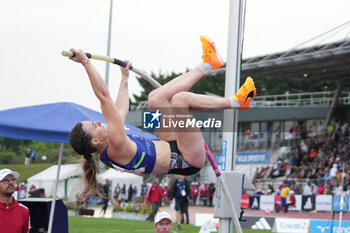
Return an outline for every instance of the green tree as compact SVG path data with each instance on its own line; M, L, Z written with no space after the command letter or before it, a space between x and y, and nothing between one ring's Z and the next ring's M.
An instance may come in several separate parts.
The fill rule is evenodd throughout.
M9 164L13 163L13 160L16 155L13 151L1 151L0 154L0 164Z
M154 87L151 85L144 79L140 77L136 77L137 80L141 86L143 90L141 91L140 95L133 95L135 102L131 103L136 105L139 103L143 101L147 101L148 95L153 89L154 91ZM162 85L163 85L171 80L176 77L180 75L182 74L180 73L176 73L172 72L170 75L166 75L160 72L159 73L157 76L153 71L150 75L153 78L157 81Z
M190 91L196 93L205 94L203 93L208 92L219 95L224 95L224 80L223 76L217 75L208 75L202 79L193 86ZM147 82L147 81L140 77L136 77L138 81L142 88L141 95L133 95L135 102L131 103L136 105L143 101L147 101L148 94L155 88ZM177 73L173 72L167 75L160 72L156 74L152 72L150 76L156 80L162 85L163 85L182 74L183 73Z
M27 148L31 148L31 151L36 150L38 154L37 162L57 162L60 148L60 143L48 142L39 141L23 140L18 139L4 138L0 137L0 164L21 163L24 161ZM63 163L68 162L77 162L71 157L77 157L77 156L73 149L69 144L65 144L64 146ZM47 157L47 161L41 161L41 158L44 154Z
M17 154L21 153L21 148L23 147L27 147L30 143L32 141L28 140L25 140L8 138L0 137L0 151L12 151L16 153Z
M287 92L292 93L312 92L323 91L334 91L336 88L336 82L328 80L301 78L300 77L296 78L280 79L272 78L267 75L266 77L253 78L257 89L257 96L272 95L283 94ZM220 96L224 96L225 86L225 72L215 72L217 73L207 75L203 78L191 88L191 92L203 94L209 92ZM140 95L133 95L135 100L134 104L136 105L142 101L146 101L148 95L154 88L146 81L140 77L136 77L143 90ZM160 72L157 74L153 73L150 75L162 85L182 74L173 72L168 75L166 75ZM241 76L240 85L242 85L245 80L246 76ZM350 87L344 87L344 90L350 91Z
M257 95L262 96L266 95L270 95L283 94L287 92L292 93L312 92L325 91L334 91L336 88L336 84L337 83L323 80L306 79L296 78L291 78L287 79L279 80L274 79L267 76L267 77L255 79L254 80L257 90Z

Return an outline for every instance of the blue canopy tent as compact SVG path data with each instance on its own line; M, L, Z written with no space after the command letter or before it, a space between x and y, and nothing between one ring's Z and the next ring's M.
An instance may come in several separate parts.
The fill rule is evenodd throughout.
M99 121L106 123L104 116L98 112L74 103L66 102L60 102L58 103L47 104L4 110L0 111L0 137L53 142L61 143L59 155L58 166L56 180L56 185L54 190L54 194L51 207L49 225L49 233L52 227L54 211L55 211L56 195L61 163L63 154L64 144L69 142L68 136L70 131L77 122L86 120L93 121ZM125 128L127 133L140 135L153 140L158 140L158 137L150 133L144 131L132 125L125 123Z
M68 136L70 131L77 122L86 120L93 121L99 121L106 123L104 116L99 112L93 110L74 103L64 102L57 103L47 104L33 106L16 108L0 111L0 136L3 137L32 140L64 143L68 143ZM159 139L154 135L144 131L132 125L125 123L125 128L127 133L140 135L153 140Z

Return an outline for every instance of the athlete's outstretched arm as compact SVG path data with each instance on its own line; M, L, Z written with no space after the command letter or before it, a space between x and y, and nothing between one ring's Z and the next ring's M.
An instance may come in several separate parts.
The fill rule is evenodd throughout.
M108 136L111 143L117 146L125 145L125 141L127 138L124 127L124 122L109 93L109 91L104 81L96 69L91 63L82 50L72 49L70 50L76 53L76 57L70 57L71 60L81 63L84 67L87 73L93 90L96 96L100 100L101 109L106 120L108 124Z
M120 84L118 93L115 104L123 120L124 123L129 110L129 99L128 86L129 72L129 68L131 65L131 63L127 61L125 61L127 64L126 68L120 67L122 76Z
M74 57L70 57L70 59L77 62L82 64L84 67L88 75L91 84L92 90L93 88L94 93L101 103L105 102L110 96L109 91L104 82L102 78L96 69L91 63L90 61L85 54L81 49L77 50L78 49L72 49L69 51L75 52L76 56Z

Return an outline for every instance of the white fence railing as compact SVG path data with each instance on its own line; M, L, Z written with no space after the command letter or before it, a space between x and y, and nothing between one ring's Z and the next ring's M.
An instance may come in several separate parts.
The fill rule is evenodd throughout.
M288 93L283 94L273 95L257 96L251 103L251 107L294 107L305 106L330 105L333 99L334 92L330 91L325 91L321 92L316 92L296 93L292 94ZM342 92L339 98L339 102L346 105L350 105L350 92ZM142 101L136 106L134 106L133 110L139 110L146 109L148 105L147 101Z
M288 93L275 95L257 96L251 104L251 107L290 107L309 106L326 105L330 105L333 99L334 92L328 91L321 92L317 92L297 93L292 94ZM346 105L350 104L350 92L342 92L339 98L339 102Z

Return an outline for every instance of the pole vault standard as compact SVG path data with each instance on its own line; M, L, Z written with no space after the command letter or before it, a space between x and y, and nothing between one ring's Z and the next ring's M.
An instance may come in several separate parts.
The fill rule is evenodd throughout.
M243 0L229 0L229 13L227 57L226 67L225 88L225 97L231 96L233 92L237 92L238 90L240 79L242 43L243 7ZM221 171L233 172L235 169L235 161L237 149L237 141L238 111L224 110L224 116L223 125L224 129L223 136L222 149L223 163L221 167ZM233 229L229 215L223 214L219 207L221 207L220 199L218 195L218 203L214 211L214 217L220 217L219 224L219 233L231 233ZM235 223L236 218L232 218L233 223ZM236 231L238 232L236 224L235 225ZM240 205L235 207L240 208Z
M227 186L222 177L221 173L213 156L211 152L206 143L204 143L206 151L206 156L209 161L212 168L217 178L219 184L221 184L223 192L229 208L235 228L237 233L243 233L239 222L238 216L235 210L235 207L229 193ZM89 53L85 53L88 58L98 60L109 62L126 68L126 63L118 59L106 56L94 55ZM154 79L143 71L139 70L133 66L129 69L139 75L152 85L153 87L158 88L162 86ZM74 57L75 53L74 52L62 51L62 56Z

